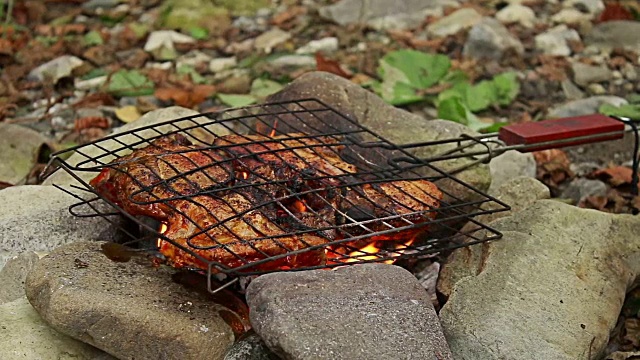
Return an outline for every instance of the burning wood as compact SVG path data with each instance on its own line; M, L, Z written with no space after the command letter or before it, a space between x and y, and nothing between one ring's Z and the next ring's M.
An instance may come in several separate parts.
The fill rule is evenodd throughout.
M339 155L342 145L327 137L306 137L300 133L272 138L260 135L232 135L218 138L212 147L203 148L192 145L183 135L161 137L149 145L110 163L90 184L96 191L131 215L150 217L163 223L164 229L157 246L174 267L208 269L210 261L228 268L241 268L245 271L260 271L324 265L336 261L328 250L337 241L342 248L350 237L359 237L357 243L365 245L338 257L358 261L369 261L380 249L376 244L391 240L400 242L389 254L401 255L424 228L419 226L435 217L442 195L435 185L425 180L379 180L363 182L355 166L342 160Z

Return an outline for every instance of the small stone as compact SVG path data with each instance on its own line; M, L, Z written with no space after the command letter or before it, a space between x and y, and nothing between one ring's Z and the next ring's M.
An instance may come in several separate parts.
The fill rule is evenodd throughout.
M235 338L233 329L239 330L247 327L246 319L248 310L240 300L228 295L221 297L227 305L234 308L237 312L217 303L216 298L206 291L206 279L201 292L175 282L172 278L175 271L168 267L157 267L143 261L114 262L105 256L101 247L104 242L77 242L56 249L39 261L27 278L26 285L27 298L45 322L61 332L99 348L121 359L156 359L159 354L168 359L223 359Z
M302 68L307 67L316 68L316 61L313 56L303 55L285 55L272 60L268 63L278 68L284 69L289 68Z
M536 16L534 11L530 8L526 6L519 4L514 3L507 6L500 10L496 13L495 18L499 21L503 23L509 24L514 23L518 23L525 27L529 28L533 27L536 20Z
M567 41L580 41L580 37L577 31L573 29L569 29L566 25L562 24L555 27L535 37L535 42L536 48L546 54L556 56L568 56L572 53Z
M28 274L39 259L38 255L31 251L27 251L9 259L2 269L0 271L0 284L2 284L2 291L0 294L0 305L9 302L25 297L24 282Z
M595 26L590 33L586 36L585 43L590 45L594 45L603 50L610 50L616 48L625 48L633 51L640 52L640 36L637 35L640 33L640 22L636 21L617 20L615 21L609 21L600 23Z
M584 9L588 12L592 14L598 14L602 12L605 8L604 2L601 0L567 0L562 3L564 7L570 8L571 7L577 8L580 10Z
M588 85L592 83L596 83L611 80L613 76L611 71L606 65L596 66L585 64L581 62L574 62L572 65L572 70L574 78L574 82L578 85L583 87Z
M19 299L0 305L0 351L3 359L80 359L103 360L116 360L115 358L92 346L76 340L57 331L47 325L29 303L23 294Z
M584 97L584 93L570 80L566 79L561 82L561 86L564 94L567 99L569 100L573 100L580 99Z
M317 270L266 274L252 281L247 289L247 301L251 310L250 317L253 328L269 347L280 356L289 359L371 359L371 354L382 359L414 358L419 359L451 359L445 340L440 330L437 315L425 290L412 274L397 266L382 264L366 264L345 267L333 271Z
M121 3L121 0L90 0L82 4L82 8L91 11L95 11L99 9L110 9L115 7Z
M209 69L213 74L218 73L224 70L234 68L237 64L237 60L235 56L234 57L218 58L212 59L209 63Z
M38 81L50 80L54 85L60 78L71 76L74 69L78 68L84 64L84 61L77 57L70 55L63 55L39 66L29 72L28 78Z
M432 23L427 26L427 35L435 37L443 37L456 34L458 31L469 28L473 26L482 20L482 15L472 8L462 8Z
M196 67L205 64L209 63L213 58L209 55L204 53L198 50L194 50L184 55L183 55L176 59L176 68L179 68L183 66L189 66Z
M84 80L76 79L75 84L75 88L79 90L89 90L96 89L100 87L105 84L108 78L108 76L100 76L86 80Z
M277 46L285 42L291 38L291 34L278 28L274 28L264 33L255 38L254 45L255 48L268 54Z
M568 24L572 25L591 21L594 15L589 13L584 13L574 8L566 8L561 10L557 13L552 16L551 19L554 23Z
M219 93L234 94L246 94L250 92L252 79L250 75L246 73L241 74L243 75L229 77L220 84L216 85L217 90Z
M597 113L600 106L604 104L610 104L614 106L620 106L628 103L626 99L614 96L592 96L588 98L571 101L550 109L548 116L551 118L557 118L579 116Z
M224 360L280 360L280 358L271 351L257 334L252 333L236 342L226 354Z
M313 40L296 50L296 54L313 54L319 51L328 53L336 51L338 48L338 38L334 37L328 37L317 40Z
M575 205L576 204L586 197L591 196L605 196L607 191L607 185L603 182L599 180L595 180L580 178L576 178L570 182L566 188L562 192L560 198L571 199Z
M472 27L470 31L466 42L463 49L463 56L476 59L492 59L496 60L501 59L506 51L511 50L518 54L524 54L524 48L521 42L515 37L499 22L492 18L486 18L481 21Z
M589 94L597 96L606 94L607 92L606 88L602 85L597 83L593 83L588 85L586 90Z
M634 65L630 63L625 63L621 71L622 75L628 80L634 81L638 79L638 71Z
M531 153L521 153L515 150L511 150L491 160L489 164L492 181L488 192L491 193L495 192L498 188L509 181L518 177L525 176L535 178L536 176L536 161Z

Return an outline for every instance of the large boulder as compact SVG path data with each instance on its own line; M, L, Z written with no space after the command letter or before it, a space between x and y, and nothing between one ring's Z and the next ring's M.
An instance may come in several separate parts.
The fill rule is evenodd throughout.
M439 312L445 333L455 358L480 360L497 359L597 359L603 355L610 333L616 323L627 291L634 283L640 270L640 218L630 215L616 215L578 208L557 201L541 200L526 209L491 224L505 235L503 239L489 244L483 253L482 267L455 282L449 300Z
M273 351L285 359L416 359L452 359L443 337L437 316L426 291L411 273L397 266L382 264L366 264L341 268L333 271L317 270L263 275L252 282L247 289L247 301L251 309L251 323L257 333Z
M47 252L61 245L76 241L103 240L113 240L118 238L119 234L114 225L105 219L99 217L81 218L72 215L69 211L69 207L81 201L53 186L24 185L10 187L0 191L0 268L5 264L7 260L25 251ZM78 193L76 189L66 188L66 190ZM111 219L117 224L117 219Z
M153 267L149 258L135 257L127 262L115 262L106 257L101 247L102 242L78 242L57 248L38 262L26 280L26 294L30 302L46 322L58 331L99 348L121 359L153 359L161 355L169 359L223 359L238 333L244 332L248 324L248 311L241 301L229 295L222 300L195 286L188 287L176 282L173 269L166 267Z

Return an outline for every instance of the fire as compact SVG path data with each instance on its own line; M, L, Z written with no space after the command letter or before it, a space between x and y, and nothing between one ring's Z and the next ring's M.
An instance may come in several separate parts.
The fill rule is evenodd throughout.
M249 174L248 172L242 171L240 174L241 178L245 180L248 178Z
M276 128L278 124L278 119L274 120L273 127L271 131L269 132L268 136L270 137L274 137L276 134Z
M165 223L161 223L159 231L159 233L163 234L165 233L167 229L167 225ZM161 247L163 239L160 237L158 237L156 241L156 245L158 249Z
M346 254L335 250L336 249L327 250L327 254L330 263L345 263L345 264L357 262L374 261L382 257L391 257L381 262L383 263L390 264L395 263L396 259L405 253L414 242L416 238L413 238L401 243L396 244L393 250L385 249L378 245L384 243L387 241L382 242L374 241L365 245L359 249ZM385 253L384 255L380 255L381 251Z
M307 207L304 201L305 200L295 200L292 205L291 208L297 212L301 213L306 211Z

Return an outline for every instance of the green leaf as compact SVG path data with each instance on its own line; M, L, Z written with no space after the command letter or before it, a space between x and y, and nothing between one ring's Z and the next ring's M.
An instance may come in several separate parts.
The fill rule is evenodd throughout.
M614 106L610 104L604 104L599 107L599 112L606 115L611 116L616 116L628 118L635 120L640 120L640 104L626 104L619 107Z
M108 74L107 71L101 68L95 68L91 70L86 74L81 77L82 80L87 80L106 75Z
M217 96L220 101L226 105L233 107L240 107L247 106L253 104L257 102L257 100L254 96L250 95L238 94L218 94Z
M104 43L102 37L98 31L93 30L84 35L83 40L84 44L87 46L91 46L100 45Z
M250 94L258 98L264 98L281 90L284 87L279 83L270 79L257 78L252 82Z
M509 105L517 96L520 90L520 84L517 78L517 74L513 72L506 72L498 75L493 78L493 82L495 87L496 95L496 102L500 105Z
M134 33L137 38L140 39L146 36L150 30L150 26L148 25L149 24L132 22L127 25Z
M466 96L466 103L471 111L475 112L483 110L487 108L496 101L498 96L497 89L493 81L483 81L471 87L470 86Z
M487 126L486 127L487 124L482 123L486 126L485 127L481 128L481 132L485 133L489 133L498 132L500 128L501 128L509 124L506 122L498 122Z
M192 81L197 84L201 84L206 82L206 79L196 71L194 67L190 65L180 65L176 70L178 74L185 74L189 75Z
M453 96L451 96L439 102L437 110L438 112L438 118L452 121L466 125L468 124L467 113L468 111L462 102L461 98Z
M145 76L136 70L120 70L112 75L107 87L107 91L117 96L140 96L153 94L154 90L154 83Z
M190 36L194 38L194 39L201 40L208 38L209 34L208 30L202 27L196 26L189 28L188 33L189 31Z
M426 89L438 83L447 73L451 65L449 58L447 56L438 54L428 54L413 50L400 50L389 53L381 59L377 72L383 80L381 84L373 84L374 90L380 94L383 99L388 102L395 105L401 105L422 100L425 98L418 90Z
M634 104L640 104L640 94L638 93L635 93L631 94L626 98L629 103Z

